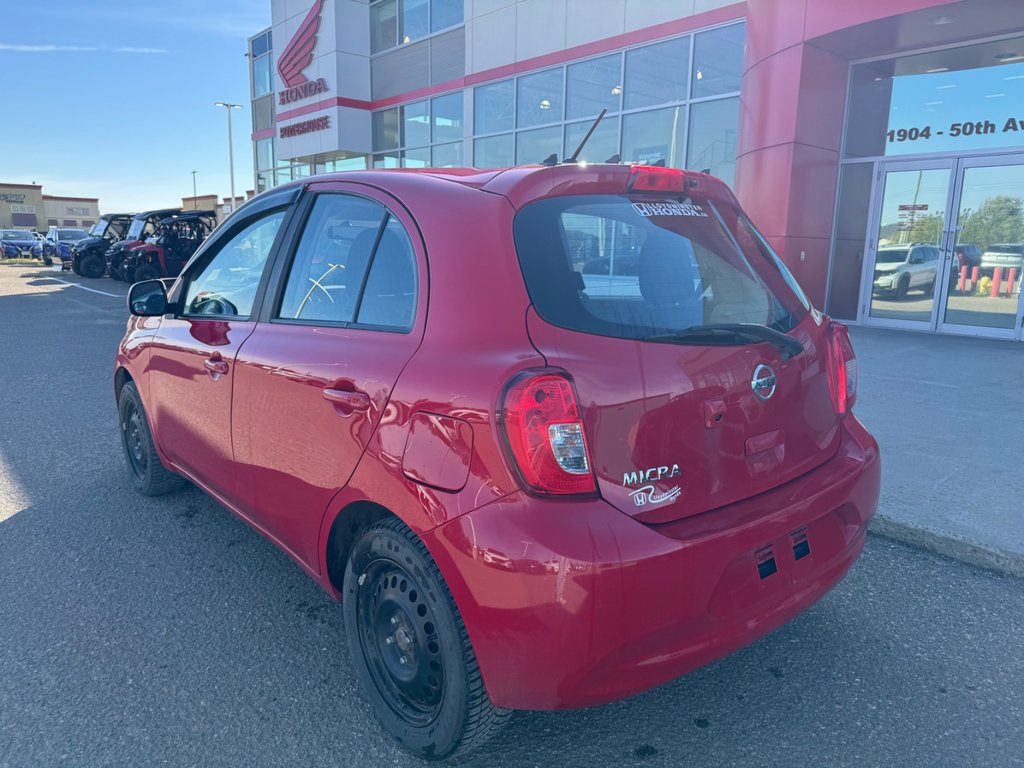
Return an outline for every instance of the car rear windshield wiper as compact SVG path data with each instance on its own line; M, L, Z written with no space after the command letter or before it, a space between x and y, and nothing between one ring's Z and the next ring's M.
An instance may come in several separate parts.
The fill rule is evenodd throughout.
M693 326L676 332L656 334L644 338L643 341L664 342L700 345L732 345L752 342L770 342L779 349L784 360L790 359L804 352L803 345L795 339L764 325L753 323L725 323L721 324Z

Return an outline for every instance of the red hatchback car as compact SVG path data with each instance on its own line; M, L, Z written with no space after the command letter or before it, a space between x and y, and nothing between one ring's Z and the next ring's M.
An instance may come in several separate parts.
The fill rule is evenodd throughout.
M861 552L880 490L878 445L850 411L856 392L856 362L845 328L816 311L724 184L710 176L656 167L568 164L500 170L365 171L311 178L264 193L238 209L206 242L168 291L160 280L135 284L128 298L132 317L117 357L115 379L123 447L138 491L158 495L191 480L282 548L341 604L357 677L385 730L421 757L441 758L471 750L492 735L514 709L559 709L601 704L650 689L744 646L799 614L837 583Z

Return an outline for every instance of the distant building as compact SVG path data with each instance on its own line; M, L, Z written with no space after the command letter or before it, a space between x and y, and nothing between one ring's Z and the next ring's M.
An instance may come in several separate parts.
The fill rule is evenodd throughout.
M35 184L17 184L0 182L0 228L34 229L38 231L45 231L50 226L85 228L91 227L99 217L99 198L86 198L46 195L42 193L42 186Z

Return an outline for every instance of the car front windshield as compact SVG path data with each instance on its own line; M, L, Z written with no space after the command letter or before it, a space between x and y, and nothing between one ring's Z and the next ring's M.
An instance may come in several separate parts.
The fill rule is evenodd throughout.
M144 218L133 218L130 226L128 232L126 239L131 240L139 240L146 222Z
M877 254L876 263L883 264L896 264L906 261L908 251L904 249L886 250L880 249Z
M110 223L106 220L100 218L89 231L88 234L93 237L102 237Z

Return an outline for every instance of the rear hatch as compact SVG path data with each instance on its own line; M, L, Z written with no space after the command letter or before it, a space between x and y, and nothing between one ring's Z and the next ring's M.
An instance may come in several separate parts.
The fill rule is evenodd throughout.
M527 320L530 339L550 365L566 370L574 383L599 494L622 511L650 523L667 522L714 509L770 489L806 473L832 457L838 448L840 419L831 400L828 370L828 330L776 255L748 221L725 186L707 176L688 174L678 190L651 189L638 178L636 169L629 190L619 194L576 194L546 198L524 205L515 222L515 241L532 303ZM659 170L659 188L668 174Z

